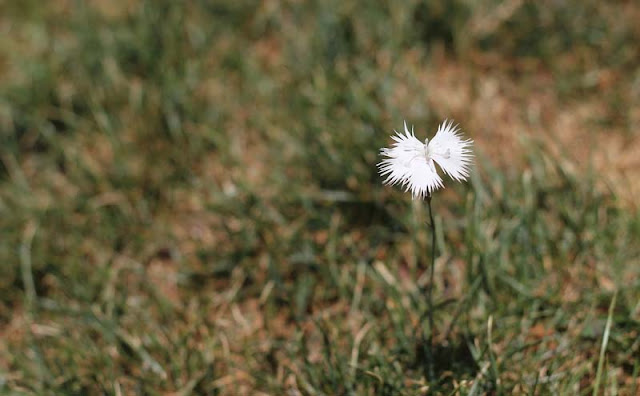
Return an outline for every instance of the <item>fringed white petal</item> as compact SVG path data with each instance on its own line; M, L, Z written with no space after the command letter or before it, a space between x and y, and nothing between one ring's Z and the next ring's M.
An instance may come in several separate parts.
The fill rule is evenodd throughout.
M431 195L432 192L443 187L443 181L436 171L433 161L420 158L420 160L416 160L411 163L411 172L405 187L407 191L411 191L413 199L423 199Z
M432 161L427 161L425 154L425 145L417 139L412 131L410 132L405 121L404 128L404 135L396 131L396 134L390 137L395 141L391 148L382 148L381 155L388 157L378 164L379 170L381 175L387 177L382 183L390 185L394 185L398 184L404 187L407 191L411 191L414 198L423 198L427 196L436 189L443 186L442 180L438 174Z
M434 161L439 165L446 174L457 181L464 181L469 177L473 156L471 148L473 141L469 139L463 140L458 125L453 126L453 121L449 121L445 120L439 127L434 137L429 143L429 152Z

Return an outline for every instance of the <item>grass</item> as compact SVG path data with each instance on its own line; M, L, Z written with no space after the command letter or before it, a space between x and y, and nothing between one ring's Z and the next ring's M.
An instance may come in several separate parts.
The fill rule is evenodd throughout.
M188 2L125 1L0 3L0 197L0 392L8 394L406 394L478 395L483 394L636 394L640 383L640 219L634 199L638 186L633 148L638 148L638 6L626 1L604 6L598 2L409 2L396 6L357 2ZM425 205L381 184L375 168L378 148L387 145L389 133L407 118L421 135L452 116L476 142L476 167L469 184L450 184L433 198L437 248L435 296L435 381L427 381L426 295L430 246Z

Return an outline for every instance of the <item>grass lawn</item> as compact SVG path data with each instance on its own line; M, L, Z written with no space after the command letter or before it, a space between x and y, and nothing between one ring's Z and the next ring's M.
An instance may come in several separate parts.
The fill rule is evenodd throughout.
M0 1L0 394L15 395L548 395L640 395L640 81L640 4L632 1L415 1L174 1L168 0ZM431 238L426 204L397 188L383 186L376 167L380 148L391 144L390 135L407 121L424 140L445 118L454 119L474 142L475 165L468 183L451 182L433 195L437 253L434 285L429 282ZM435 300L432 349L427 318L430 286Z

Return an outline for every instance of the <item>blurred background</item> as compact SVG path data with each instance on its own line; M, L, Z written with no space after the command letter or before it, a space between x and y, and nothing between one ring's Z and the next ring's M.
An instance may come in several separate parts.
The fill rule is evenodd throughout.
M60 0L44 2L0 0L0 392L8 394L222 394L377 394L609 394L637 395L640 383L640 219L637 200L640 193L640 3L633 1L561 0L527 1L280 1ZM379 148L390 144L389 135L406 120L423 140L446 118L454 119L475 143L475 169L468 184L450 182L433 199L437 225L435 379L427 380L424 320L430 240L423 203L395 188L383 187L376 169Z

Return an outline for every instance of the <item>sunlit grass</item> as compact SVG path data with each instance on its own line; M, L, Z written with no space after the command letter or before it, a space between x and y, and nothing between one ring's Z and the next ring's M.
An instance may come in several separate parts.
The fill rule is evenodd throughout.
M193 1L185 5L167 1L68 3L60 1L43 6L37 1L2 5L0 44L0 263L0 391L33 394L285 394L483 394L637 394L639 369L640 218L619 195L619 185L600 172L596 155L606 152L602 137L635 144L634 91L638 7L623 4L601 7L598 2L524 3L501 9L491 2L411 2L398 6L335 2L270 3ZM454 117L479 147L471 183L449 186L434 204L439 257L436 263L436 383L427 383L423 333L428 240L425 208L410 202L402 193L383 188L376 173L377 153L403 118L425 126Z

